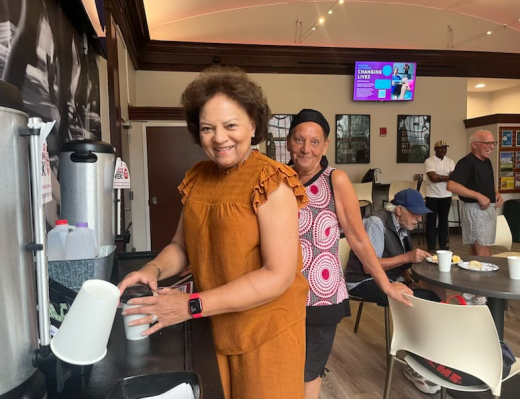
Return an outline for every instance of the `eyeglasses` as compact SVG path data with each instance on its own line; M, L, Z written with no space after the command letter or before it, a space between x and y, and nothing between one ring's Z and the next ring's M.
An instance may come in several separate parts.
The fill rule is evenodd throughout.
M498 142L496 141L491 141L487 142L481 141L475 141L475 143L483 144L484 145L489 147L497 145Z

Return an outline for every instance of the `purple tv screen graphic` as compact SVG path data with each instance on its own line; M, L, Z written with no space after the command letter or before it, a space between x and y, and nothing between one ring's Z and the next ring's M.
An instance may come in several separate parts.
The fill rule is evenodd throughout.
M416 71L417 64L414 62L381 62L359 61L355 63L354 82L354 93L353 97L354 101L410 101L414 99Z

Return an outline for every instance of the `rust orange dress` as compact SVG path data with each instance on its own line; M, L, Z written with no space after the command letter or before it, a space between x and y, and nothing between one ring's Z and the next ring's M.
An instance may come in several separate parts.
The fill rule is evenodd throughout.
M292 168L272 160L254 150L244 162L228 170L220 170L213 161L200 162L187 172L184 180L179 187L184 203L183 222L186 248L196 284L200 291L209 290L223 285L239 277L262 267L260 234L257 216L258 207L268 201L269 193L275 190L284 182L292 188L300 209L307 201L305 190ZM303 398L303 378L305 355L305 320L308 283L301 273L302 264L301 251L298 251L298 262L294 269L295 279L291 287L278 298L268 303L245 311L211 316L212 330L225 394L227 399Z

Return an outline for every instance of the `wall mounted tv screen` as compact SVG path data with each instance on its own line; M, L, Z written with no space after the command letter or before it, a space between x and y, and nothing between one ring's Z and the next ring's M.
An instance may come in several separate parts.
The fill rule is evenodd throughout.
M354 93L353 97L354 101L412 101L414 97L416 79L416 68L417 64L413 62L383 62L359 61L355 63L354 86Z

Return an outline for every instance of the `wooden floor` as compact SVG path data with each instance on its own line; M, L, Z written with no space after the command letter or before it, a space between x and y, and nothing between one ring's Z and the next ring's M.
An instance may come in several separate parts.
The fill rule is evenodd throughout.
M352 317L346 318L341 322L338 328L332 352L327 367L330 371L323 380L320 399L382 399L386 373L386 365L384 331L384 316L383 309L374 304L365 303L359 329L357 334L353 333L353 329L358 306L358 302L351 301ZM391 399L410 399L423 398L440 399L440 393L433 395L426 395L417 390L413 384L404 377L402 371L403 365L396 361L394 369L394 376L391 395ZM506 313L505 320L505 340L511 347L516 356L520 358L520 301L509 301L509 309ZM468 249L462 245L461 235L451 235L450 240L450 246L455 254L464 255L468 253ZM487 394L464 396L473 399L492 397ZM520 243L514 243L512 251L520 252ZM493 249L493 254L505 251L500 249ZM417 245L417 237L413 237L414 245ZM423 244L421 248L426 249ZM517 397L520 398L520 392Z

